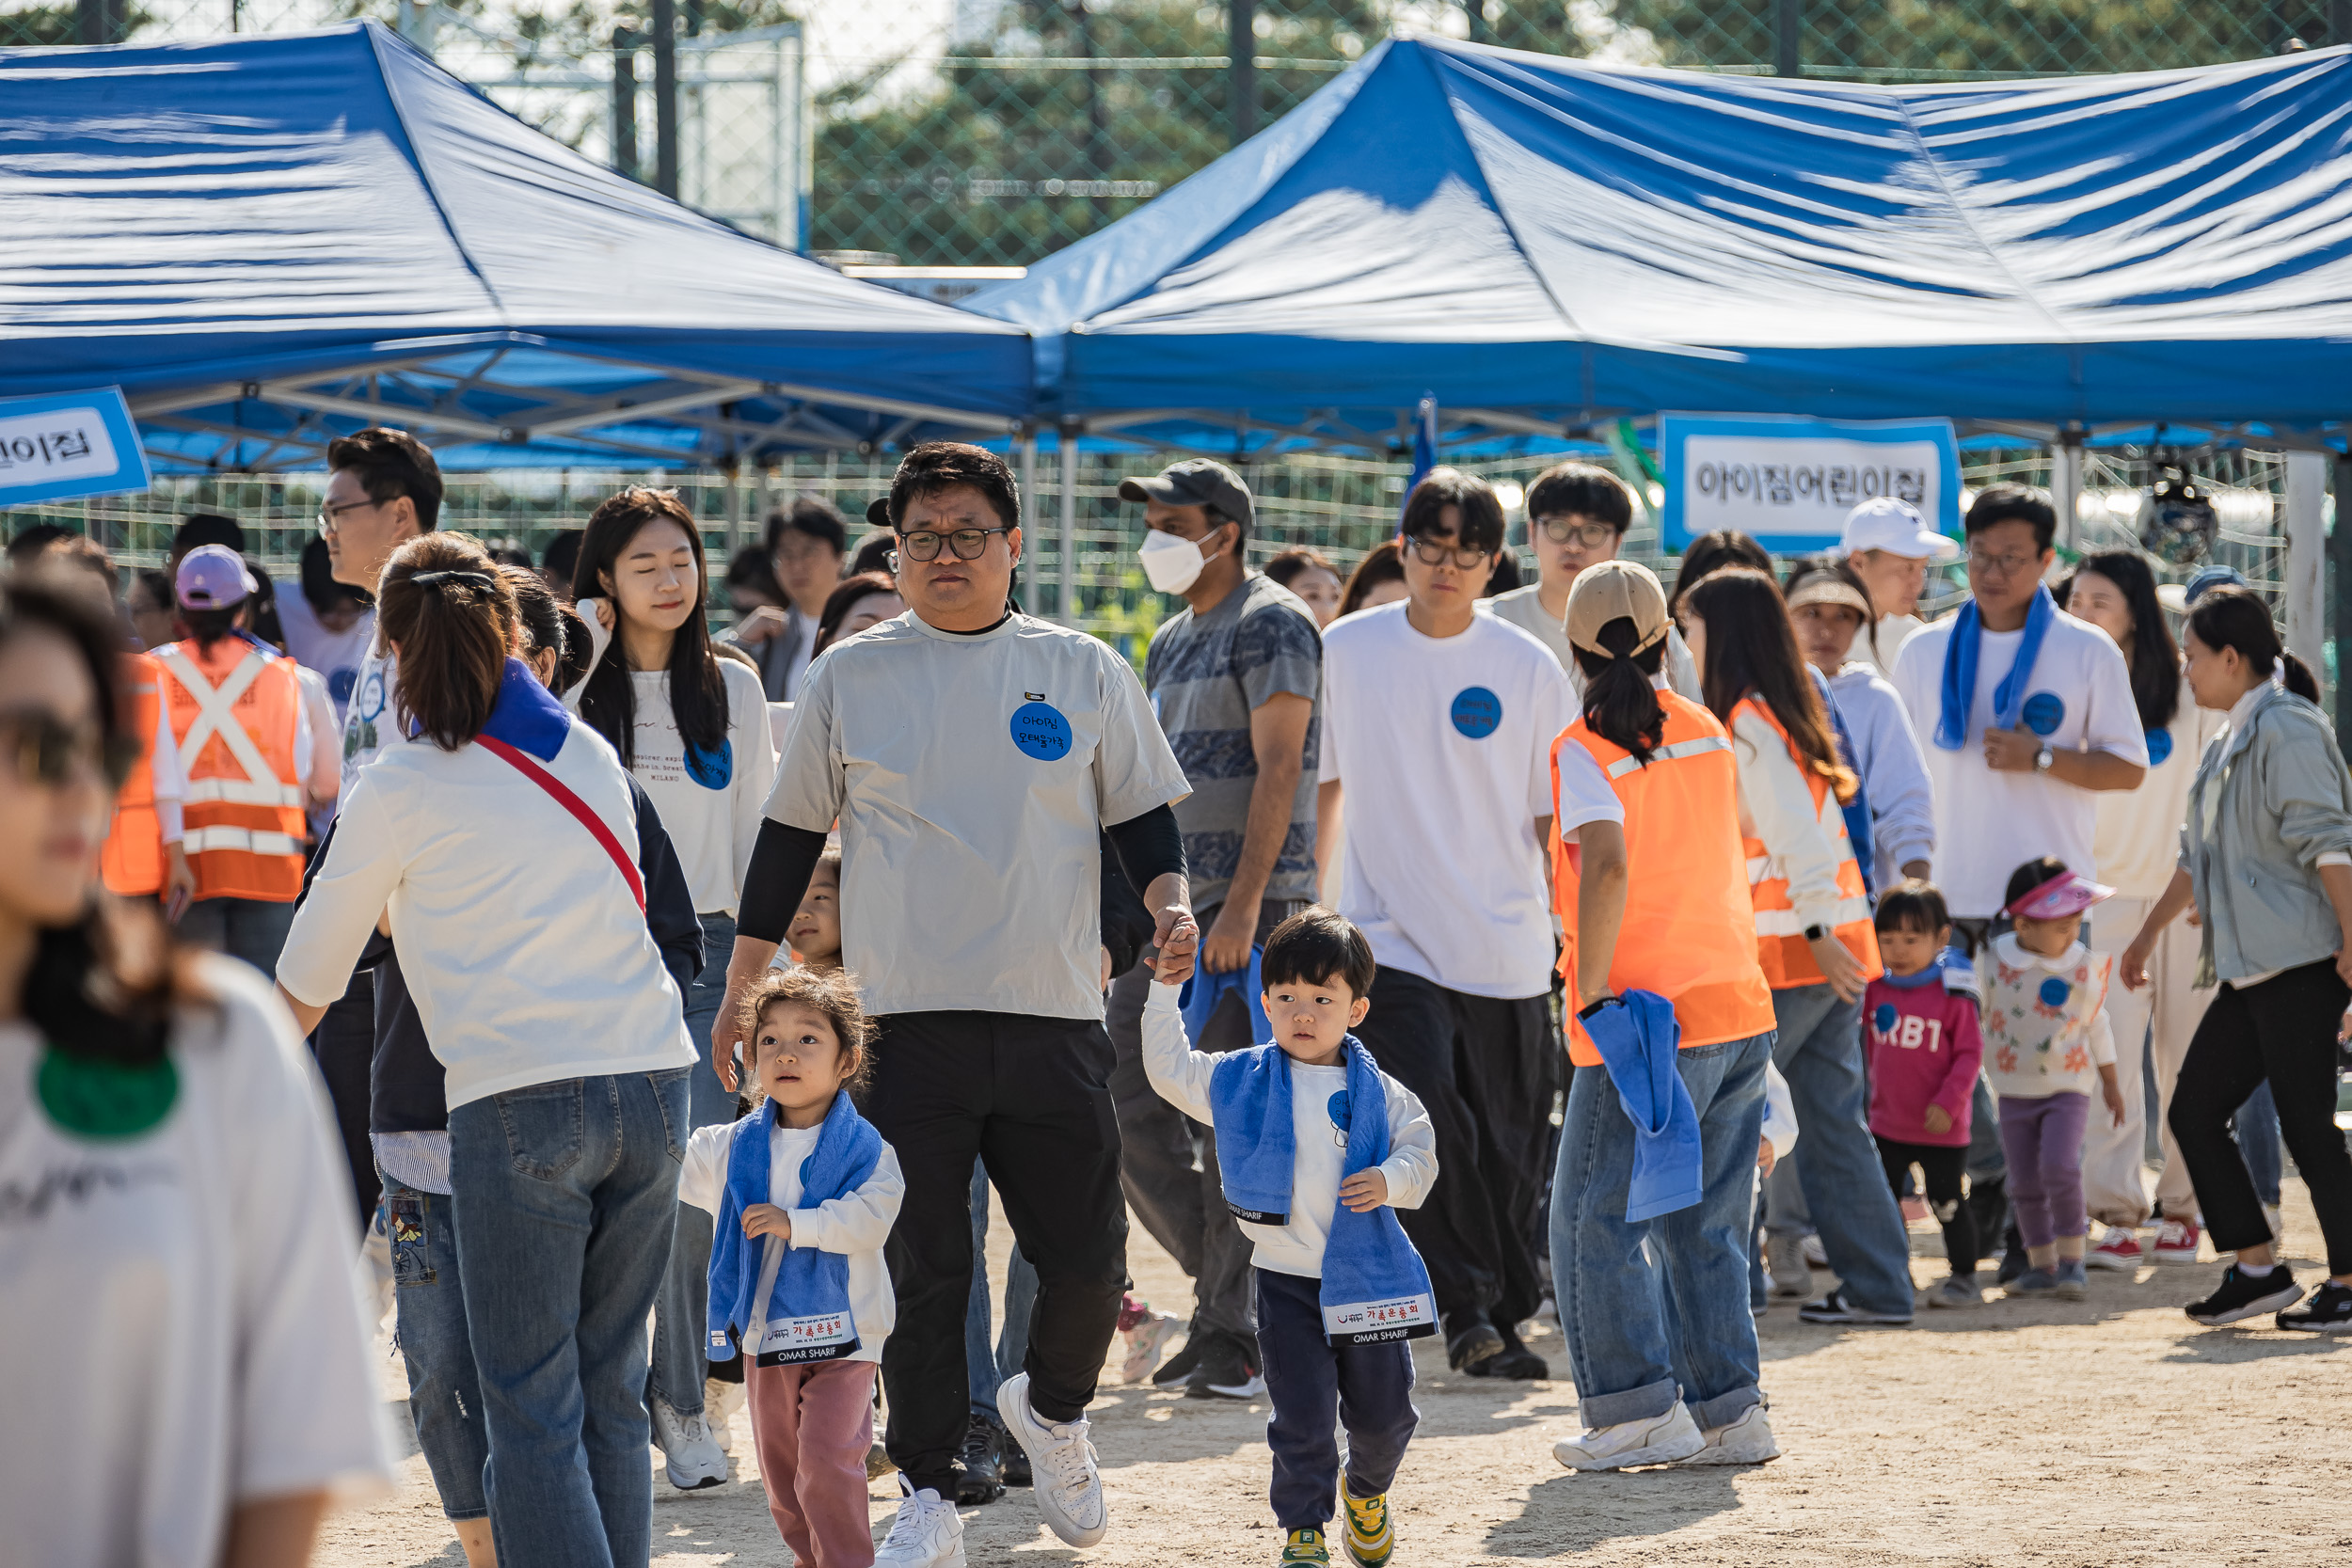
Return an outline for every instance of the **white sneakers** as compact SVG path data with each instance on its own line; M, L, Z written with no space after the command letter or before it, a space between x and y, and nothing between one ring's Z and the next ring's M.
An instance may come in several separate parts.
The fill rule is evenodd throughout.
M1004 1425L1030 1459L1034 1477L1033 1491L1040 1513L1056 1535L1068 1545L1086 1549L1101 1542L1107 1529L1107 1512L1087 1419L1056 1424L1045 1423L1033 1412L1028 1400L1029 1376L1025 1372L1003 1381L996 1399Z
M1683 1402L1677 1400L1666 1414L1584 1431L1578 1438L1561 1440L1553 1446L1554 1456L1565 1467L1579 1471L1613 1470L1638 1465L1667 1464L1686 1460L1701 1452L1707 1442Z
M1579 1471L1612 1470L1642 1465L1680 1463L1696 1465L1730 1465L1761 1464L1781 1456L1762 1404L1751 1406L1733 1421L1702 1433L1686 1405L1677 1401L1669 1413L1584 1432L1580 1437L1555 1443L1554 1455L1565 1467Z
M1168 1313L1151 1312L1134 1327L1125 1331L1123 1337L1125 1343L1121 1365L1121 1381L1129 1386L1141 1385L1159 1365L1162 1354L1168 1342L1185 1333L1185 1321Z
M876 1549L875 1568L965 1568L961 1522L952 1499L944 1499L935 1489L913 1490L902 1477L900 1482L903 1501L885 1538Z
M1802 1299L1810 1295L1812 1289L1811 1272L1803 1250L1801 1239L1794 1235L1767 1232L1767 1270L1772 1294L1778 1297Z
M706 1425L722 1451L732 1458L734 1453L732 1425L734 1416L742 1409L746 1402L746 1384L707 1378L706 1382Z
M690 1491L723 1485L728 1475L728 1457L712 1437L702 1415L681 1416L657 1394L648 1399L655 1442L664 1452L667 1479L675 1489Z

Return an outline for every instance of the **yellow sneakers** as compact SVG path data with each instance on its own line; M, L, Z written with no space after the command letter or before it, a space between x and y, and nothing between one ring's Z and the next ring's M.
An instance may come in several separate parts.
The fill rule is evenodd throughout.
M1285 1547L1279 1560L1280 1568L1328 1568L1330 1560L1323 1532L1312 1528L1299 1528L1288 1532Z
M1386 1493L1362 1500L1351 1496L1343 1481L1341 1495L1348 1520L1344 1543L1347 1555L1360 1568L1381 1568L1389 1561L1394 1547L1395 1538L1388 1514Z

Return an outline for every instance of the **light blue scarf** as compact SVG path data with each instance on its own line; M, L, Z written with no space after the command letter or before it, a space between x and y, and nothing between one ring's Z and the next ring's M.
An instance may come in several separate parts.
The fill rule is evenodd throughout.
M714 1361L730 1360L740 1348L753 1354L761 1367L804 1363L849 1356L860 1348L848 1293L848 1259L844 1255L816 1248L786 1245L764 1316L767 1329L762 1345L743 1345L767 1238L755 1245L742 1235L741 1213L752 1205L771 1201L771 1133L778 1124L772 1101L735 1124L709 1267L707 1357ZM800 1206L805 1210L854 1191L871 1178L884 1146L877 1131L856 1112L846 1090L835 1094L812 1153L802 1163Z
M1982 629L1978 607L1973 598L1958 612L1942 668L1940 715L1932 737L1936 747L1956 752L1963 746L1977 683ZM2016 729L2041 644L2058 610L2046 586L2038 586L2029 609L2012 666L1993 692L1993 729Z

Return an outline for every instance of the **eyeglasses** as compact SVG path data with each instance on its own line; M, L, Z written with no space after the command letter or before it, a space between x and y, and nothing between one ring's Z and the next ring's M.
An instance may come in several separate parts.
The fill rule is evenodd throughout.
M955 558L964 561L977 560L983 552L989 535L1009 533L1009 527L985 529L961 529L944 533L932 531L902 532L898 535L901 551L914 562L927 562L938 558L943 541L949 545Z
M1617 535L1617 531L1605 522L1575 523L1565 517L1545 517L1536 520L1545 536L1555 543L1576 545L1584 549L1598 548L1612 542Z
M340 514L358 508L379 506L385 503L371 499L329 505L323 504L318 516L318 526L322 536L332 536L340 531Z
M1966 556L1970 568L2004 577L2012 576L2029 566L2038 566L2040 557L2016 554L1990 555L1971 548Z
M104 735L93 725L72 726L44 709L0 714L0 756L8 759L20 782L49 787L62 786L72 778L77 763L97 771L110 788L119 788L138 758L141 744L135 736Z
M1494 551L1453 546L1441 541L1430 540L1409 535L1406 542L1415 556L1424 564L1437 565L1451 563L1463 570L1473 570L1488 560Z

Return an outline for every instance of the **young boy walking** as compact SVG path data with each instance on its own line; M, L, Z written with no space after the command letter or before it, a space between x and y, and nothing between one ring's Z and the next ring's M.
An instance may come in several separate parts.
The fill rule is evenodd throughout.
M1314 907L1281 923L1265 941L1262 961L1263 1001L1274 1043L1213 1055L1191 1050L1180 1009L1180 986L1154 983L1143 1017L1143 1061L1153 1089L1184 1113L1216 1128L1224 1197L1254 1248L1254 1286L1263 1370L1275 1410L1267 1430L1274 1459L1270 1500L1286 1540L1280 1564L1321 1568L1330 1562L1326 1535L1342 1470L1335 1430L1345 1423L1345 1554L1360 1568L1383 1568L1395 1546L1386 1496L1419 1418L1410 1398L1415 1374L1406 1340L1437 1332L1429 1275L1391 1210L1419 1206L1437 1175L1435 1132L1419 1100L1378 1069L1350 1031L1365 1018L1375 966L1369 942L1356 927L1331 911Z

